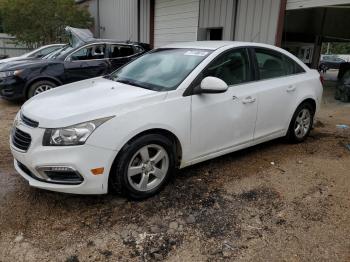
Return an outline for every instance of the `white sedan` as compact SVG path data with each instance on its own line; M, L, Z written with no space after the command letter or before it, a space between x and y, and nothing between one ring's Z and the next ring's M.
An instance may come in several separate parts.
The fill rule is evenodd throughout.
M16 170L34 187L61 192L83 194L102 194L112 190L137 199L146 198L160 191L172 175L175 169L188 166L279 137L285 137L293 142L301 142L308 136L321 100L323 89L318 72L310 69L294 56L282 49L269 45L253 43L214 41L202 41L189 43L178 43L154 50L135 60L108 76L91 79L63 86L36 96L25 103L16 117L10 140Z

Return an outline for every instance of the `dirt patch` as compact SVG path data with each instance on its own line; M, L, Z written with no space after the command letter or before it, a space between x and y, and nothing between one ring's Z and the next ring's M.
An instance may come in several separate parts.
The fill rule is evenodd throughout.
M114 195L96 196L76 196L49 192L32 188L14 171L8 143L8 135L19 104L11 104L0 99L0 261L159 261L163 260L174 261L344 261L350 260L350 172L350 151L344 146L350 142L350 130L337 129L336 124L349 124L350 107L327 98L314 129L306 143L291 145L280 139L231 154L181 170L165 189L158 195L145 201L135 202Z

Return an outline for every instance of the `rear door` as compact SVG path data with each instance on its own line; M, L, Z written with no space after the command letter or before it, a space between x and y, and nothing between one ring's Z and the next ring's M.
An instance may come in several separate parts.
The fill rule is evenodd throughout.
M66 58L64 63L65 69L66 82L72 82L104 75L109 72L110 64L107 57L106 50L106 44L102 43L97 44L91 44L83 47L79 49L71 54Z
M143 51L143 49L132 45L114 44L110 44L109 47L109 61L111 65L110 69L110 73L111 72L117 69L130 61L140 55Z
M270 49L260 48L255 48L255 53L257 73L259 80L257 83L259 85L258 98L259 103L258 108L257 119L254 136L254 140L266 140L280 136L285 133L288 127L291 113L295 108L295 102L297 97L297 93L300 83L303 79L297 74L305 72L303 68L290 58L279 52Z

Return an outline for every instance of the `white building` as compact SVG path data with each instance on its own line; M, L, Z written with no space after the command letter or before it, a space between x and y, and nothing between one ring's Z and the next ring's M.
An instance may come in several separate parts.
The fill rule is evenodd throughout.
M292 51L298 48L298 53L302 52L301 56L309 56L309 61L304 60L315 66L318 62L321 44L325 41L346 41L350 39L350 31L347 26L350 13L350 5L350 0L85 0L77 0L89 6L90 11L95 18L95 35L102 38L112 38L120 40L130 40L146 42L155 47L174 42L212 39L253 41L285 46Z
M15 38L10 36L9 35L4 33L0 33L0 56L5 56L12 57L19 56L29 51L30 50L24 47L25 46L20 46L15 43Z

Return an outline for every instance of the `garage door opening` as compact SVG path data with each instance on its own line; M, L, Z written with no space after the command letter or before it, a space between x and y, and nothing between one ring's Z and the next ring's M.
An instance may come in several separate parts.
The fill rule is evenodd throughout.
M302 9L288 10L286 12L284 23L284 29L282 39L282 47L299 57L302 61L312 68L318 68L321 57L321 54L326 54L325 51L324 43L336 44L336 43L348 45L350 41L350 30L348 26L350 14L350 4L346 5L340 5Z

